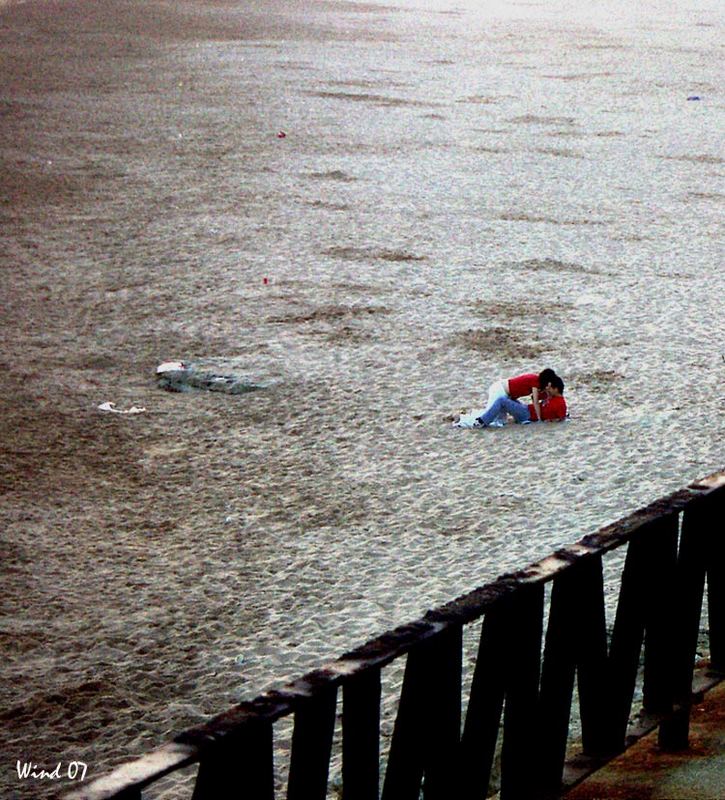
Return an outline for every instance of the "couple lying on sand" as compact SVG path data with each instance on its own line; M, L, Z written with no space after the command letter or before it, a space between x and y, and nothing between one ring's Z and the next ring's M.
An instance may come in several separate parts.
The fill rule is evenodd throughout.
M516 423L525 424L542 421L556 421L565 419L567 415L567 405L563 396L564 386L562 379L551 369L545 369L538 374L528 373L496 382L489 389L487 406L483 411L462 415L454 423L455 427L468 428L501 427L506 424L507 415L511 415ZM519 401L519 398L531 395L532 403L527 405Z

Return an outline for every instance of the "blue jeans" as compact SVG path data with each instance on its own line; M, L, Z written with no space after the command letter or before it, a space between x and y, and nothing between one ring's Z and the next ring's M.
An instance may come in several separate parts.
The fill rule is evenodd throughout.
M507 413L511 415L517 423L531 422L528 406L521 403L508 397L499 397L491 406L488 410L481 415L478 419L483 425L488 425L492 422L502 413Z

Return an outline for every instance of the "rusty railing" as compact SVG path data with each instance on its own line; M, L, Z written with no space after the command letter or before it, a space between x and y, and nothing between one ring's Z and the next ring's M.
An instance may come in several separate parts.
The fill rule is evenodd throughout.
M424 799L485 798L499 739L501 799L556 798L659 724L659 744L667 750L687 747L690 705L725 676L725 473L719 473L672 494L517 573L507 575L378 638L291 683L240 705L176 737L174 741L111 772L67 796L76 800L142 800L142 789L175 771L199 763L192 800L243 797L247 800L274 800L275 791L273 726L280 718L295 715L286 787L288 800L326 800L339 693L341 697L341 791L343 800L418 800L422 788ZM381 670L405 654L407 658L384 774L381 765ZM614 625L607 631L602 556L627 544ZM473 672L463 681L462 628L483 616L481 635ZM566 760L575 679L578 687L582 753ZM710 659L695 668L706 584ZM642 712L631 722L634 693L641 676Z

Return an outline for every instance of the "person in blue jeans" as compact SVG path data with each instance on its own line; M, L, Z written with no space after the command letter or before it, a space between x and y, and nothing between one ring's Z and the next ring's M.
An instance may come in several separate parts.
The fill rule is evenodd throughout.
M503 412L511 415L517 423L524 424L538 421L536 410L533 404L526 405L508 397L499 397L488 409L475 420L473 427L481 428L490 426ZM565 419L567 412L567 405L563 396L564 386L563 381L558 376L554 376L545 387L545 396L540 405L541 421L553 421Z

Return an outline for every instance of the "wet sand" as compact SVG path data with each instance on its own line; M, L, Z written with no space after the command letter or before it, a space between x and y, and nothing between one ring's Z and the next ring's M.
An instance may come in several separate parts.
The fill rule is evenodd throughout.
M91 778L219 711L508 570L521 566L722 465L724 337L721 253L723 101L716 50L723 28L714 1L693 9L656 1L639 10L614 0L595 10L560 4L443 4L435 9L336 2L211 3L35 0L0 7L0 266L3 280L0 413L1 569L0 794L15 798L48 797L59 785L18 781L14 762L87 761ZM452 414L478 405L496 378L548 365L566 380L572 422L477 432L452 429ZM168 393L156 387L155 365L175 358L270 385L254 394ZM105 401L148 409L128 417L98 411Z

